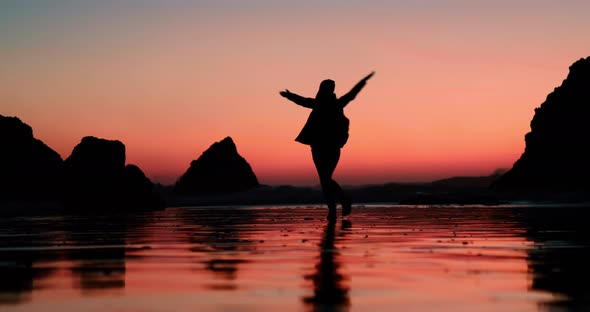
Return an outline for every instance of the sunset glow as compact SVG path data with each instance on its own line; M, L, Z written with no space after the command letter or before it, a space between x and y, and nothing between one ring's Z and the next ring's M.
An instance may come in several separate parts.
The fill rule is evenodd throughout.
M509 1L331 1L234 1L230 0L162 1L52 1L12 0L0 2L0 115L19 117L33 128L34 134L66 159L84 135L121 140L126 146L127 162L137 164L155 182L172 183L213 143L230 135L263 184L313 185L318 183L308 147L293 141L310 112L280 97L278 92L286 89L313 98L322 79L334 79L338 97L348 91L360 79L373 70L377 73L345 111L351 122L349 143L345 146L335 175L343 185L390 182L425 181L457 175L487 175L499 168L510 168L524 150L524 141L534 110L567 75L569 64L589 55L590 1Z

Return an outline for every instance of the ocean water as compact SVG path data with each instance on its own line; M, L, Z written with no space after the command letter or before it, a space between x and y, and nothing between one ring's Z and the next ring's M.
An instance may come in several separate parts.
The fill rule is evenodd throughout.
M406 206L354 206L351 217L330 223L325 220L326 209L320 206L280 206L173 208L159 211L114 215L54 215L0 216L0 311L413 311L590 311L590 229L585 208L560 206Z

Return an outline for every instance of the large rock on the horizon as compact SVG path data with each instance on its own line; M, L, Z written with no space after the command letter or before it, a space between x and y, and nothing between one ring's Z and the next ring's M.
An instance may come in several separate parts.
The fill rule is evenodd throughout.
M125 147L122 142L114 140L107 140L89 136L83 138L81 142L75 147L71 155L65 160L64 173L64 203L69 207L81 210L94 209L108 210L121 207L128 209L139 209L152 208L161 204L154 192L153 184L137 166L131 165L125 166Z
M587 192L590 188L590 150L589 146L590 126L590 57L579 60L570 66L568 76L561 85L548 95L545 101L540 107L535 109L535 114L531 122L531 131L525 135L526 147L520 159L515 162L512 169L494 183L493 187L500 190L542 192Z
M175 186L175 193L182 195L213 193L230 193L250 189L259 186L258 180L249 164L238 152L236 146L230 136L220 141L215 143L196 160L192 161L189 168L180 178Z
M7 117L0 115L0 144L2 148L0 154L0 200L51 200L56 199L63 162L60 155L42 142L34 137L32 128L16 117Z

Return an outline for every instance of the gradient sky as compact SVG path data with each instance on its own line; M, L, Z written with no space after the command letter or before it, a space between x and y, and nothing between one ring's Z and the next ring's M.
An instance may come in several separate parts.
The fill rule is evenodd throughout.
M138 0L65 1L7 0L0 1L0 115L17 116L34 128L34 135L66 158L84 135L121 140L127 147L127 162L139 165L150 178L166 183L173 182L210 144L231 135L242 155L249 161L262 184L318 184L308 147L294 141L310 112L278 96L283 88L313 98L322 79L335 79L337 96L346 93L358 80L374 69L377 73L345 111L351 122L349 143L345 146L335 177L344 184L380 183L390 181L423 181L454 175L486 175L498 168L509 168L524 150L524 137L535 109L566 76L571 63L590 54L590 1L521 0L517 1L421 1L333 0L327 1L233 0L170 1Z

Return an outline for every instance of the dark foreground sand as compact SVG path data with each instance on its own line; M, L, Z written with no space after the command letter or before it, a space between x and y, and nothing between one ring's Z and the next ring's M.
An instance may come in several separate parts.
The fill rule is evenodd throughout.
M590 310L590 233L584 208L507 206L489 207L439 207L375 206L355 207L351 217L329 224L324 219L326 210L318 206L256 207L177 208L132 215L107 216L53 215L18 217L3 217L0 221L0 311L361 311L487 311Z

